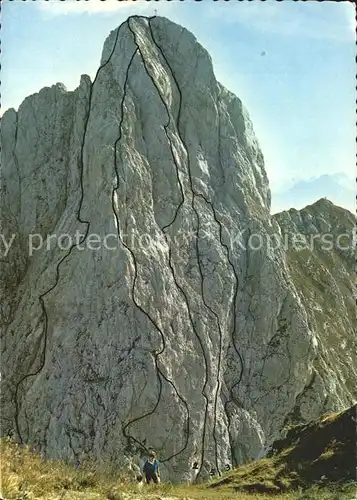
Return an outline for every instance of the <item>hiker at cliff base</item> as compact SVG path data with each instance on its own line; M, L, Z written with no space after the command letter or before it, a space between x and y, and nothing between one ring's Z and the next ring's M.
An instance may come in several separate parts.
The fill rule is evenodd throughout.
M152 481L156 484L160 483L159 470L159 465L157 460L156 459L156 455L154 452L150 452L150 453L143 467L143 473L145 477L146 483L148 484Z

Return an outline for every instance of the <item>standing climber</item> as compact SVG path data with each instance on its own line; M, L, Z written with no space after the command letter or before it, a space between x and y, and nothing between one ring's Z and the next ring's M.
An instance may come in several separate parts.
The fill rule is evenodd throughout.
M156 484L160 483L159 470L159 465L157 459L156 461L156 456L155 452L151 451L143 467L143 474L145 475L146 483L148 484L152 481Z

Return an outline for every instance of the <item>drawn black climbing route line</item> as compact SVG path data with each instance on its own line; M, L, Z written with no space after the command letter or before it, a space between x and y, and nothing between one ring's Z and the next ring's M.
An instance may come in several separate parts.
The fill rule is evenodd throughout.
M180 189L181 196L181 200L177 207L173 218L171 222L161 228L162 231L164 232L173 225L176 220L178 214L181 207L184 203L185 199L183 187L180 177L179 168L174 151L172 141L168 134L168 130L171 123L171 115L168 108L166 103L158 86L155 80L148 69L146 61L139 46L135 32L131 29L130 24L130 19L138 18L140 16L131 16L128 20L129 29L133 33L135 40L135 44L136 44L141 55L141 58L146 72L148 76L152 82L157 91L159 97L162 103L165 108L167 115L167 123L163 125L164 131L170 148L173 161L175 165L176 174L178 182Z
M16 384L14 397L15 411L14 417L16 430L21 443L23 443L23 439L21 433L19 425L19 413L20 411L18 398L19 388L24 381L30 377L38 375L42 370L45 365L46 359L47 340L48 328L48 316L44 301L44 297L54 290L58 284L59 280L59 269L61 265L70 255L78 243L74 243L67 252L59 261L56 266L55 273L55 281L52 286L39 296L39 300L42 311L42 316L44 319L44 324L41 336L41 340L44 339L40 365L38 369L35 372L24 375ZM81 244L85 241L88 235L90 225L89 221L81 219L81 212L84 196L84 186L83 182L84 168L84 149L88 124L91 110L92 95L94 86L100 72L110 61L115 50L118 38L119 28L111 51L108 58L98 69L93 82L90 86L88 104L88 110L84 126L84 131L81 145L80 164L80 186L81 194L77 210L76 218L81 223L87 225L86 230L79 244Z
M198 243L199 223L199 219L198 222L196 244L196 251L201 278L201 282L202 298L204 303L207 308L215 317L217 322L220 338L220 351L218 369L218 375L220 371L222 348L222 333L218 315L217 315L207 303L204 297L203 288L203 275L199 255ZM172 256L170 243L168 242L165 230L171 225L172 225L176 218L180 208L184 202L184 195L181 181L180 183L181 191L183 198L176 210L175 216L172 222L161 229L163 232L169 248L169 265L171 269L173 278L177 286L184 296L189 314L190 314L190 311L188 299L184 291L177 281L172 263ZM176 167L177 177L179 180L179 170L172 147L172 143L167 133L167 127L170 123L171 117L169 110L154 79L151 75L147 67L144 56L142 58L147 74L151 79L153 84L156 88L161 99L166 109L168 117L168 122L165 128L165 132L170 145L174 162ZM199 336L194 326L194 322L190 316L192 326L195 333L201 344L202 352L206 362L206 373L207 371L207 360L203 345ZM216 424L216 411L219 388L219 381L218 379L215 401L215 413L214 428ZM218 449L218 445L216 437L214 432L214 436L216 447L216 463L217 469L219 472L219 468L217 460ZM203 388L202 394L204 395L204 393L207 383L207 381ZM205 399L208 405L208 398ZM142 54L139 47L140 54ZM202 458L201 464L203 461L203 456ZM207 375L206 382L208 379Z
M166 350L166 342L164 334L156 322L147 311L145 311L135 298L135 287L138 274L137 262L134 254L131 248L122 240L120 232L120 223L116 208L114 199L116 191L119 187L119 174L117 162L117 148L122 136L122 128L124 117L124 103L126 95L126 88L128 81L130 68L135 56L139 53L139 47L136 42L135 32L131 29L130 20L139 16L132 16L128 18L128 27L132 34L136 48L131 58L127 68L123 91L123 97L121 103L121 117L119 125L119 136L114 145L114 168L116 175L116 184L112 193L112 207L116 222L118 236L124 248L130 253L134 267L134 275L132 287L132 299L135 305L149 320L154 327L159 332L162 343L162 347L160 351L155 351L154 357L154 361L158 379L159 387L159 392L157 401L153 409L140 416L130 420L122 428L123 435L127 438L129 446L130 439L137 443L143 450L148 451L146 445L126 432L129 426L153 414L156 410L161 400L162 392L162 379L166 381L174 390L178 398L185 406L187 416L186 423L187 427L186 436L186 442L183 449L166 458L161 460L162 463L167 462L182 452L188 446L190 420L188 404L180 394L171 380L166 377L160 368L158 362L158 358Z
M229 248L227 244L223 242L223 226L219 219L212 203L205 199L203 195L202 196L211 207L215 220L219 226L220 242L225 249L228 261L232 270L235 280L234 296L232 304L233 325L231 334L232 344L234 350L240 362L240 373L238 378L235 382L229 389L230 398L226 401L224 406L226 415L227 415L229 427L231 423L231 418L228 409L228 405L235 400L234 394L234 390L237 385L239 385L242 379L244 371L244 361L236 342L237 325L236 323L237 303L239 283L238 274L231 257ZM221 166L221 171L224 172L221 156L221 143L220 141L221 135L219 131L219 162ZM234 456L232 448L231 449L231 459L233 465ZM221 130L221 116L219 113L219 130ZM219 97L218 100L220 103Z
M220 375L221 369L222 353L223 335L219 318L218 314L210 307L206 301L204 291L204 277L201 262L199 256L200 254L199 249L198 236L196 239L196 253L198 257L198 265L201 278L201 293L203 302L207 309L215 316L217 324L219 335L219 351L217 369L217 387L215 392L214 401L213 429L213 437L215 444L215 457L216 467L219 475L221 475L219 466L218 461L218 443L216 434L217 416L217 410L218 398L220 387ZM198 218L198 235L199 233L200 225L200 221ZM193 203L196 201L193 197Z
M150 18L148 23L152 39L157 48L161 54L166 64L169 69L176 86L179 96L179 107L177 117L176 127L181 141L186 150L188 170L191 191L193 196L192 197L191 205L196 217L197 224L196 231L196 247L195 245L197 261L199 264L199 255L197 252L197 247L199 235L199 227L200 221L198 213L194 205L194 195L190 163L190 159L187 147L182 137L179 124L181 115L182 99L181 91L172 69L160 46L155 39L150 21L153 18ZM204 420L202 436L202 442L201 461L199 470L196 476L199 476L202 469L204 460L205 441L208 413L209 397L205 394L208 381L208 361L203 342L194 325L194 323L190 309L188 298L182 287L180 286L174 276L175 281L176 284L184 296L189 314L192 327L201 347L203 356L205 361L205 381L203 386L202 393L206 401L205 415ZM201 280L203 280L203 276L199 265L199 271L201 275ZM171 250L169 244L169 256L171 259ZM174 269L172 265L170 265L173 275L174 275ZM167 109L168 115L170 111Z
M227 407L230 402L234 400L233 391L235 386L239 384L241 380L243 375L244 363L238 348L235 343L236 329L236 314L238 290L239 283L238 279L238 275L231 259L229 249L226 243L223 242L223 228L222 224L217 217L216 212L212 203L207 200L203 195L197 195L204 200L211 209L214 218L219 228L219 237L221 246L225 249L228 263L229 262L234 278L234 291L232 303L232 313L233 325L231 334L232 342L233 347L240 361L241 367L241 371L238 379L233 385L230 389L230 395L231 399L225 402L224 406L227 417L230 423L229 411L227 411ZM233 460L233 453L232 458Z
M200 193L194 191L190 165L190 159L189 152L181 133L180 123L182 100L182 95L180 87L173 71L161 47L157 42L154 35L150 21L149 20L149 25L153 41L154 41L167 65L170 70L171 74L176 86L180 97L179 104L179 112L177 118L177 128L180 139L186 150L188 165L188 170L191 190L193 195L192 200L192 207L196 214L196 217L199 222L199 216L194 206L194 197L196 196L202 198L211 208L215 220L219 227L220 243L226 249L228 262L230 263L235 279L235 288L233 304L233 330L231 335L233 346L241 362L241 372L239 378L231 389L231 397L233 401L233 390L235 386L239 384L242 378L244 367L243 360L235 343L236 327L236 306L238 291L238 276L230 257L228 246L222 241L222 225L218 218L215 210L213 204ZM202 449L202 458L201 465L199 472L201 471L204 452ZM226 411L228 401L225 403L225 409Z
M68 252L56 265L56 279L53 286L39 296L42 311L42 315L44 322L41 340L44 339L44 344L40 366L36 372L28 374L18 381L15 392L15 400L16 414L15 418L17 431L22 442L22 437L20 432L18 418L19 420L18 393L20 385L29 377L37 375L44 367L46 360L47 339L48 327L48 316L44 301L45 296L49 294L58 284L59 280L59 270L63 261L68 258L76 244L70 248ZM159 396L158 401L153 411L144 416L147 416L155 411L161 399L162 385L161 377L168 382L174 389L177 395L186 406L187 412L189 412L187 404L180 396L175 386L162 372L158 364L158 357L164 352L166 345L165 338L163 333L150 315L140 307L135 298L135 285L138 274L137 265L134 255L130 248L122 242L123 246L129 251L133 260L135 272L132 290L132 297L135 304L148 318L161 335L162 341L162 348L159 352L155 352L155 364L158 375L159 385ZM118 38L119 28L118 28L114 45L111 53L108 59L98 70L95 78L90 88L88 108L88 113L86 117L84 132L81 149L80 182L81 188L81 194L77 214L77 219L79 222L87 225L86 231L83 238L80 243L81 245L88 236L90 223L89 221L81 219L81 213L84 197L83 175L84 171L83 155L88 123L90 117L92 96L93 89L100 70L109 62L115 50ZM220 226L220 239L221 237L221 225L216 217L213 205L209 202L200 194L194 191L193 186L188 149L180 135L181 142L185 147L187 154L188 167L192 194L192 208L196 215L197 222L196 233L196 251L198 264L201 277L201 286L204 279L201 267L198 244L200 224L200 217L198 211L195 206L195 196L203 198L211 207L217 222ZM115 193L119 186L119 175L117 167L117 145L121 137L121 129L123 121L123 108L125 96L125 90L122 102L122 116L119 128L120 132L120 136L115 144L114 153L115 170L117 178L117 184L112 193L112 202L113 210L117 223L118 234L120 235L119 220L116 212L114 200ZM178 285L177 281L174 277L176 284L185 297L191 323L198 339L201 345L203 354L206 362L206 385L208 380L207 367L207 361L202 340L195 329L187 297L182 288ZM180 208L184 202L184 195L177 164L175 162L177 169L177 177L180 185L182 197L181 203L177 208L174 218L170 224L161 229L163 232L174 223ZM199 472L201 471L204 455L204 447L206 430L208 406L209 401L207 396L203 394L206 399L206 409L203 433L202 454L201 466ZM176 80L170 67L171 72L176 83L180 98L180 107L177 121L179 134L180 116L182 99L182 95ZM140 444L136 439L126 434L126 428L135 421L132 421L123 426L123 434ZM169 121L164 127L173 154L173 149L171 140L168 135L167 128L170 124L170 114ZM217 380L217 395L219 388L219 380L220 364L219 366ZM220 341L220 360L222 355L222 335ZM161 461L167 461L183 451L183 449L173 456ZM208 308L203 293L202 288L202 297L203 301ZM218 315L211 310L216 317L219 325ZM160 47L159 49L167 63L167 61ZM174 270L171 262L171 270L174 276ZM169 259L171 259L171 249L169 249ZM217 460L217 441L216 443L216 462ZM129 70L132 59L127 70L127 77ZM134 420L136 421L145 417L143 416ZM216 439L215 434L215 420L214 429L214 439ZM150 18L149 19L149 26L151 32ZM130 30L130 17L128 23ZM228 246L227 248L227 255L229 256ZM232 266L237 279L238 279L233 266ZM235 322L235 310L233 316ZM215 407L215 418L216 416L216 405ZM189 426L189 416L188 418L188 428ZM188 438L185 447L187 446ZM136 50L133 55L134 58ZM205 385L203 391L204 394Z
M124 119L124 105L126 94L126 89L131 65L139 50L136 47L130 59L127 67L123 89L123 95L120 106L121 110L121 115L119 125L119 135L114 144L113 153L114 169L116 177L116 183L112 191L112 197L111 201L112 205L112 209L116 222L116 226L119 239L126 250L130 253L134 267L134 275L131 292L132 297L131 297L136 307L146 316L156 329L159 329L148 314L137 302L135 298L135 285L137 277L137 265L135 256L129 246L125 244L121 236L120 229L120 223L116 208L115 207L115 198L116 192L119 187L119 173L117 163L117 147L122 137L122 127ZM130 443L130 439L137 443L142 448L146 451L149 451L147 447L133 436L127 434L126 429L135 422L136 422L154 413L160 401L162 388L162 382L158 371L157 362L157 356L162 352L164 347L162 347L160 351L154 355L154 361L157 372L159 388L159 394L158 399L153 409L139 417L128 421L122 428L123 435L127 440L128 446Z

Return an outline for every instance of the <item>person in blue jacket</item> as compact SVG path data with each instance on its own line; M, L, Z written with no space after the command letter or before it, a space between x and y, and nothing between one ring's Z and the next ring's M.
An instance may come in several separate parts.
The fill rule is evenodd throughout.
M149 454L148 458L145 462L142 470L145 477L146 483L148 484L152 481L156 484L160 483L159 470L159 464L156 458L156 456L155 452L151 451Z

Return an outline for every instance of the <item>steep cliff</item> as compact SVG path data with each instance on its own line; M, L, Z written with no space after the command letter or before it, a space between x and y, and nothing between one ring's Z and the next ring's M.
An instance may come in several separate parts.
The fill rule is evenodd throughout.
M337 329L321 322L304 287L304 269L295 264L296 255L270 244L283 230L291 215L270 216L270 193L262 156L249 117L240 100L215 80L210 57L190 32L163 18L130 18L106 38L101 63L93 82L84 75L77 90L68 93L59 83L25 99L18 110L4 113L2 129L2 164L1 231L5 241L13 241L2 261L2 432L14 431L20 439L33 445L50 457L79 459L83 454L114 461L124 452L138 460L148 447L156 448L162 464L162 476L177 480L191 480L262 455L280 434L285 423L300 409L302 418L319 415L327 407L336 409L351 401L357 374L353 370L331 390L341 360L356 355L352 332L346 345L330 358L327 334L335 339ZM352 279L347 267L340 279L331 268L328 272L343 297ZM350 304L347 298L333 317L340 336L344 337L341 320ZM322 304L324 290L316 289L316 304ZM352 312L347 326L353 328Z

